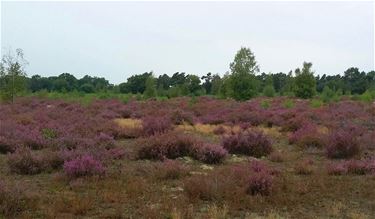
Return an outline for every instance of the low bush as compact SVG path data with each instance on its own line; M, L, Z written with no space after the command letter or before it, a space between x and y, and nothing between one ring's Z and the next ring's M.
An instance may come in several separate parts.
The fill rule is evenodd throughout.
M251 195L268 195L271 193L271 189L273 182L272 177L269 173L265 171L260 171L262 172L257 172L253 174L249 177L248 187L247 189L247 193Z
M27 174L31 175L33 174L37 174L41 172L45 169L45 166L41 157L35 154L28 148L27 148L22 147L18 149L13 153L8 155L8 159L7 161L10 171L14 173L21 174Z
M256 157L260 157L268 155L272 152L272 147L270 138L265 135L261 132L257 131L248 131L244 132L240 132L236 134L232 134L228 136L223 137L222 142L223 147L230 153L238 154L242 154Z
M220 126L216 127L213 131L213 133L216 135L221 135L226 133L226 131L224 127L223 126Z
M100 134L95 138L95 142L98 147L103 147L109 149L109 148L113 148L115 144L115 141L113 137L109 135L102 132L100 132Z
M211 164L218 163L222 162L227 154L227 151L219 145L209 144L204 143L199 140L196 140L193 136L177 132L170 132L168 133L154 136L141 140L138 144L142 146L138 153L138 158L141 159L162 160L167 159L174 159L180 157L186 156L190 156L202 162Z
M310 103L310 106L313 108L319 108L323 105L324 105L323 101L318 99L312 99Z
M149 116L142 119L143 134L146 136L151 136L157 134L161 134L166 132L172 129L172 123L170 119L166 117L159 117Z
M213 178L198 176L193 176L185 181L184 184L184 190L187 195L190 199L198 199L206 201L218 200L222 198L223 189L223 181L220 181L216 183Z
M141 140L137 143L142 146L138 152L138 158L141 159L161 160L168 159L174 159L179 157L188 156L191 150L191 147L197 143L197 140L192 136L177 132L171 132L163 134L152 136Z
M367 169L367 165L366 161L356 160L347 160L349 161L345 161L345 165L347 169L347 173L357 175L363 175L367 173L368 171Z
M292 99L288 99L286 100L282 103L282 104L284 108L289 109L293 108L295 105L294 101Z
M347 172L347 166L346 168L345 163L331 163L329 164L328 164L326 168L329 175L345 175Z
M194 175L188 178L184 182L184 189L190 199L199 199L207 201L223 201L245 199L247 194L252 195L268 195L272 194L272 191L274 179L277 175L277 171L267 166L264 162L258 161L251 161L253 162L237 164L222 168L218 168L211 171L206 175Z
M188 167L184 165L177 161L173 160L165 160L165 161L155 164L156 171L155 172L156 178L166 180L171 180L178 179L184 176L188 175L189 171L188 172Z
M107 152L107 156L111 159L121 159L125 157L126 155L126 151L122 148L112 148L106 151Z
M273 162L283 162L285 158L284 159L284 155L280 152L278 151L276 151L272 152L270 155L269 153L268 159Z
M305 159L297 163L294 168L296 174L304 175L308 175L312 174L314 170L313 168L313 164L314 164L313 160L309 159Z
M83 156L73 159L69 161L65 161L63 168L64 168L64 172L67 176L71 178L75 178L87 176L99 175L103 175L105 172L105 170L101 162L97 160L93 157L89 155L83 155Z
M328 143L326 149L326 153L329 158L351 158L359 154L360 152L360 145L356 137L352 132L348 131L340 130L338 130L331 133L328 138Z
M209 164L215 164L220 163L224 160L227 155L227 152L222 146L214 144L204 143L196 143L192 148L191 152L190 152L192 157L202 162Z
M193 115L188 113L181 110L177 110L173 112L172 112L171 116L171 120L173 124L178 125L180 125L184 123L189 123L187 124L193 125L194 123L193 119Z
M348 174L361 175L370 174L375 175L375 158L368 158L370 159L362 160L349 160L329 163L327 166L327 171L329 175L343 175Z
M323 134L319 133L318 128L317 126L311 123L307 123L304 125L296 131L292 133L289 137L289 143L296 144L301 147L311 147L320 148L324 146L325 142L325 137Z
M45 170L49 170L49 171L62 168L62 167L64 163L64 158L60 152L58 151L45 151L41 157L43 165Z

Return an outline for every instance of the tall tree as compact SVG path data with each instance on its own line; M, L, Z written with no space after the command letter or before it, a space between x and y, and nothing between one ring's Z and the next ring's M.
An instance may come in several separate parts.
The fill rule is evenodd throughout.
M234 61L230 63L231 75L231 85L233 92L232 97L237 100L245 100L249 99L253 97L257 94L257 89L258 85L257 81L255 77L255 73L259 72L259 68L255 59L254 55L249 48L242 47L235 56Z
M211 94L212 84L213 77L211 72L208 73L204 76L201 77L202 81L203 79L204 81L202 85L205 90L206 90L206 94Z
M146 98L151 98L156 96L156 81L154 77L152 76L154 75L150 75L147 79L145 83L145 89L144 93L143 93Z
M275 90L273 84L273 79L271 75L271 74L267 75L266 74L265 80L265 84L263 90L263 95L269 97L274 97L275 95Z
M316 80L314 76L314 72L311 70L312 64L312 63L305 62L304 61L302 70L298 69L296 69L295 74L296 74L295 81L295 93L297 97L304 98L310 98L314 96L316 92Z
M218 95L221 87L223 83L223 82L219 75L217 74L216 74L212 76L212 81L211 90L210 94L214 95Z
M15 98L18 94L26 89L26 73L24 68L28 63L24 58L24 54L22 49L17 49L15 54L9 50L5 55L4 54L0 63L0 87L2 99L7 101L11 100L13 104Z
M365 92L368 87L368 82L366 79L366 73L364 72L360 72L358 68L355 68L354 67L347 69L344 73L344 78L346 86L346 89L350 91L353 94L361 94Z
M187 77L186 82L186 84L190 94L197 95L198 95L198 92L201 88L200 84L201 82L199 77L198 76L189 74Z

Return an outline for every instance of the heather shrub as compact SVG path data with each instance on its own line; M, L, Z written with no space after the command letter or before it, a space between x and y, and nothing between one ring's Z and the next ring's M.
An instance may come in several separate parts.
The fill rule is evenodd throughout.
M223 181L219 181L215 185L215 183L213 179L206 176L202 177L203 176L193 176L184 182L184 190L187 195L190 199L198 199L206 201L210 201L220 199L221 194L221 190L222 188L218 186L219 182L221 187Z
M345 165L347 169L347 173L357 175L362 175L366 174L367 170L367 165L365 161L357 160L347 160L349 161L345 161Z
M328 143L326 149L326 153L329 158L351 158L359 154L360 152L360 146L358 141L356 137L352 132L348 131L339 130L331 133L328 138Z
M202 162L209 164L214 164L221 163L225 158L227 154L227 152L222 146L214 144L206 143L197 143L191 148L191 152L190 153L192 157Z
M48 143L48 141L42 134L29 130L28 132L24 134L23 139L24 144L22 145L27 146L34 150L38 150L46 147Z
M142 140L137 143L142 146L141 147L138 152L138 158L140 159L163 160L167 158L170 159L174 159L179 157L186 156L190 155L191 147L197 143L193 136L192 136L177 132L171 132L163 134L152 136L148 138Z
M347 168L344 163L331 163L327 165L327 171L329 175L345 175L347 172Z
M273 162L282 162L284 161L284 157L282 153L278 151L273 151L273 152L269 154L268 159Z
M63 166L64 162L64 158L60 152L58 151L45 151L43 155L41 157L43 164L45 170L52 170L59 169Z
M314 170L313 167L314 162L310 159L306 159L297 163L294 168L296 174L304 175L308 175L312 174Z
M374 175L375 173L375 159L373 158L368 158L370 159L362 160L349 160L329 163L327 166L327 170L328 174L333 175L343 175L348 174L361 175L370 174Z
M261 132L257 131L247 131L245 132L240 132L236 134L232 134L228 136L223 137L222 142L223 147L230 153L241 154L257 157L266 156L272 152L271 140L265 135Z
M97 160L93 157L90 155L84 155L82 156L77 158L69 161L65 161L64 165L63 166L64 172L67 176L71 178L75 178L87 176L99 175L103 175L105 172L105 170L101 162Z
M267 195L271 193L273 178L279 173L275 170L270 168L262 162L258 161L252 161L245 164L238 164L222 169L217 169L204 177L200 176L196 176L189 179L185 184L185 190L190 197L197 198L204 200L227 200L233 197L239 197L246 194L257 195Z
M251 123L249 122L241 122L239 125L240 128L242 128L240 129L244 131L245 130L249 129L251 127Z
M285 114L281 115L281 117L280 119L282 120L281 125L282 129L280 130L288 132L289 131L295 132L296 131L302 127L307 123L311 123L306 117L306 116L301 113L299 113L290 111Z
M293 144L296 144L301 147L314 147L319 148L323 147L323 146L325 142L325 137L323 134L319 133L317 126L313 124L309 123L305 123L301 128L294 132L289 136L289 142Z
M228 167L214 169L206 175L194 175L188 178L184 182L184 190L189 198L194 199L200 199L206 201L223 201L243 199L246 194L255 195L267 195L271 194L272 188L273 180L277 175L277 171L268 167L264 162L256 161L250 161L252 162L232 165Z
M148 117L147 117L142 120L143 134L146 136L150 136L152 135L164 133L172 129L172 124L170 119L166 117L158 117L150 116Z
M41 157L35 154L28 148L21 147L16 150L13 154L9 154L7 162L10 170L11 172L19 174L37 174L43 171L45 168L43 161Z
M186 179L183 184L184 186L184 191L190 199L198 199L206 201L222 201L230 199L234 197L238 198L239 197L244 195L245 185L244 181L237 177L238 175L229 169L223 169L225 170L214 171L205 176L199 175L194 175ZM241 175L242 178L246 178L246 175Z
M369 158L366 163L366 169L368 174L370 174L375 175L375 157L371 157L373 158Z
M115 144L114 138L111 136L102 132L100 132L100 134L95 138L95 142L97 146L103 147L109 149L109 148L113 148Z
M168 159L162 162L155 164L156 171L155 172L156 178L164 180L171 180L178 179L184 176L188 175L189 171L188 167L184 165L177 161Z
M221 135L226 133L226 131L224 127L223 126L220 126L216 127L213 131L213 133L216 135Z
M257 172L253 174L249 177L248 186L247 190L246 190L248 194L253 195L268 195L271 193L271 189L273 182L272 176L268 173L264 171L260 171L262 172Z
M106 151L107 152L107 156L112 159L121 159L125 157L126 155L126 153L124 149L122 148L112 148Z
M172 123L176 125L180 125L184 123L188 123L188 124L192 125L194 124L193 117L192 115L181 110L175 110L171 115L171 119Z

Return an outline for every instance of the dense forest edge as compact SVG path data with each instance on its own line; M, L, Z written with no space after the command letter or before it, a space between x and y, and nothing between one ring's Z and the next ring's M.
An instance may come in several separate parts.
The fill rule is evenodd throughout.
M236 54L230 65L230 70L222 76L210 72L201 77L183 72L177 72L171 75L163 74L156 77L152 71L133 75L124 82L117 85L112 84L106 79L102 77L94 77L87 75L79 79L69 73L63 73L57 76L43 77L39 75L27 76L25 68L28 64L21 49L17 49L15 53L11 51L3 55L0 66L0 81L1 101L6 102L13 101L16 96L37 96L42 97L85 100L89 101L95 98L101 99L114 98L126 102L131 99L142 100L154 98L162 100L175 97L186 96L194 97L208 95L219 98L231 98L242 101L261 96L267 97L284 96L301 98L306 99L313 98L316 104L320 104L347 98L369 102L375 101L375 71L364 72L355 67L350 67L341 74L333 75L318 75L313 71L311 62L304 62L302 67L286 73L261 73L254 54L249 48L242 47Z

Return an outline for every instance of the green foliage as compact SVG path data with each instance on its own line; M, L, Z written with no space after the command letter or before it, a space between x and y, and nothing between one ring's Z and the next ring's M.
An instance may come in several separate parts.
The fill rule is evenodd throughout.
M218 76L217 74L213 76L212 81L211 92L209 94L215 95L219 95L221 87L223 84L223 82L219 75Z
M257 95L257 91L258 85L257 81L254 75L246 74L235 74L231 76L232 80L232 89L233 91L232 96L234 99L244 101L242 100L247 100Z
M256 62L254 54L251 52L250 48L241 47L241 48L236 54L233 62L231 64L230 62L230 67L232 74L254 74L257 72L259 72L259 68Z
M145 90L143 94L146 99L156 97L156 83L155 79L152 75L148 77L145 83Z
M271 106L271 102L268 100L262 100L260 104L263 109L267 109Z
M282 106L288 109L290 109L294 107L295 105L294 101L292 99L288 99L284 101L282 105L284 105Z
M28 63L24 58L23 52L21 49L17 49L15 55L10 51L6 54L4 54L0 63L0 88L1 94L0 98L4 101L12 101L13 103L15 97L20 94L26 90L26 73L24 70L24 66Z
M320 96L324 103L328 103L332 101L333 100L337 99L336 96L337 96L336 92L335 92L332 90L327 86L325 86L323 90L323 91Z
M94 93L95 91L95 89L93 85L89 83L86 83L80 86L80 90L86 93Z
M169 98L177 97L181 95L180 88L176 86L175 86L173 87L172 87L168 90L167 95Z
M194 106L198 101L198 99L194 96L192 96L189 101L188 104L188 105L190 108Z
M312 99L310 102L310 106L314 108L319 108L324 104L322 100L318 99Z
M142 93L145 91L146 87L146 81L152 74L152 72L149 73L147 72L139 75L134 75L128 78L126 83L123 83L119 85L120 87L120 92L123 93L134 93L132 94Z
M267 97L274 97L275 95L275 90L273 86L274 85L266 85L263 90L263 95Z
M298 69L296 69L295 85L295 93L297 97L303 98L305 99L310 98L314 96L316 91L316 81L314 76L314 72L311 70L312 64L313 63L309 63L305 62L303 64L302 72Z
M281 95L290 96L288 97L293 97L296 95L294 94L295 88L295 79L292 75L292 71L291 70L285 78L285 83L281 86L281 90L280 91Z
M208 73L200 78L195 75L182 72L176 72L171 77L165 74L151 80L152 72L147 72L129 77L126 82L115 85L109 83L105 78L93 77L86 75L79 80L69 73L63 73L57 76L43 77L35 75L28 79L22 67L27 63L23 58L22 50L17 50L17 56L7 54L3 56L0 67L0 96L2 100L13 100L15 96L25 95L27 91L35 92L34 96L75 100L82 97L85 102L90 102L92 98L104 99L109 98L118 98L125 102L132 98L144 99L143 98L161 97L165 98L183 96L215 95L221 98L233 98L237 100L247 100L261 93L265 96L272 97L279 95L291 97L312 98L317 90L320 94L320 99L324 102L338 101L343 93L350 96L354 99L368 102L373 100L373 91L375 87L375 71L365 72L360 72L358 68L349 68L344 72L344 76L338 75L325 75L315 77L311 69L312 63L303 63L302 70L296 69L294 78L291 71L287 74L281 72L274 74L256 74L259 70L255 57L249 48L242 47L236 54L233 61L230 65L231 75L227 72L222 78L217 74Z
M57 137L57 133L52 129L48 128L44 128L40 131L42 132L42 136L46 139L52 139Z
M200 78L198 76L194 75L189 75L187 76L186 85L188 89L188 93L195 95L197 95L201 89L200 82Z
M358 99L364 102L373 102L375 99L375 90L366 90L365 92L358 97Z
M353 94L361 94L365 92L367 87L368 89L369 87L369 82L366 77L366 73L364 72L360 72L358 68L348 68L344 73L344 77L345 85L346 89L350 91ZM371 78L371 73L370 76Z
M257 91L258 85L255 75L256 72L259 72L259 68L256 62L254 55L249 48L242 47L235 56L234 61L230 65L231 73L231 90L233 91L231 95L234 99L239 100L247 100L257 95Z
M221 81L221 84L219 88L219 97L222 98L232 97L233 95L232 83L232 79L229 74L230 73L226 73L223 77Z

